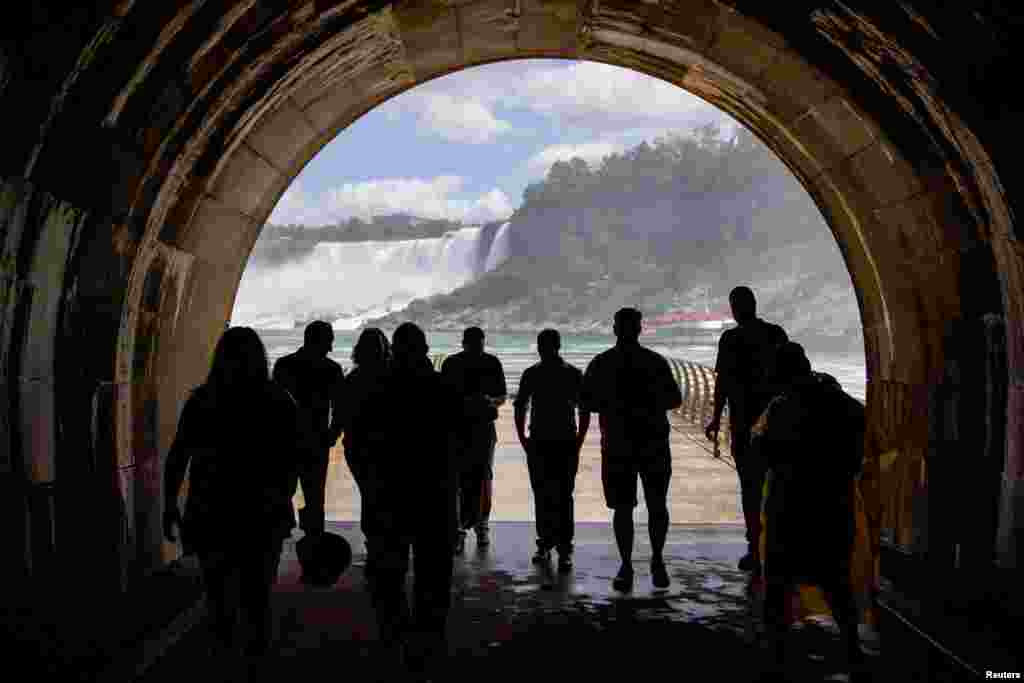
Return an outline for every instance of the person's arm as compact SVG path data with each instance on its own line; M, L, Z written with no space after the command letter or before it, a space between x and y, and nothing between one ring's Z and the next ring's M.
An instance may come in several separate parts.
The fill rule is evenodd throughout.
M668 363L662 356L660 359L662 368L659 374L659 379L662 384L662 389L659 393L659 398L664 402L659 406L659 410L667 411L679 408L682 404L682 396L680 387L674 376Z
M164 499L163 528L164 536L172 542L177 540L173 530L174 525L180 526L181 518L178 506L178 497L191 456L191 446L195 437L197 404L194 395L186 401L181 415L176 435L167 457L164 474Z
M285 358L280 358L275 363L272 372L272 377L273 381L286 390L295 401L298 397L297 386L294 376L289 370Z
M712 441L716 441L720 427L721 417L730 394L730 386L733 362L733 355L729 343L728 331L726 331L719 340L715 371L714 404L712 417L705 429L705 436Z
M514 407L514 414L515 426L518 438L525 452L528 451L528 441L525 430L526 415L527 407L530 401L532 393L531 379L532 375L529 368L523 374L516 397L513 403Z
M338 366L330 390L331 418L327 436L327 447L332 449L344 430L345 421L346 381L343 370Z
M575 400L578 412L578 423L575 443L576 453L578 454L582 448L584 442L591 422L591 415L582 402L583 374L577 370L575 371L576 381Z
M495 385L494 390L496 393L488 397L496 408L504 404L507 399L507 386L502 364L496 357L494 361L495 367Z

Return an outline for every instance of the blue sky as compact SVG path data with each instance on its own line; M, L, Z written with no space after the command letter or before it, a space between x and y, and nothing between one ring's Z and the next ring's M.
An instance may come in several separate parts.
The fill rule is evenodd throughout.
M556 60L525 60L474 67L415 87L377 107L342 132L312 160L282 197L269 220L273 223L331 224L355 216L364 217L401 211L431 218L446 218L474 223L506 218L520 203L527 183L543 178L553 161L580 156L595 164L606 155L670 133L686 133L696 126L713 120L727 130L738 124L720 110L676 86L630 70L597 63Z

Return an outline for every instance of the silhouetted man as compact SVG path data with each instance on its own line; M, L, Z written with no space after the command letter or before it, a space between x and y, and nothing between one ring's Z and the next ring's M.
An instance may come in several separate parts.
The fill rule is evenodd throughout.
M637 504L637 477L642 482L648 514L648 526L652 551L651 570L654 587L665 588L670 584L662 554L669 523L667 497L671 475L670 427L666 412L681 406L681 393L667 362L662 356L640 345L642 318L640 311L632 308L622 308L614 316L615 346L595 357L585 372L582 403L584 410L598 413L602 434L602 482L607 506L613 510L613 524L622 565L613 583L615 590L628 591L633 584L632 551L634 531L633 510Z
M430 363L425 335L419 327L407 322L398 327L393 336L391 369L382 380L384 390L372 393L364 409L369 452L365 478L366 502L363 529L367 533L374 577L371 587L382 642L393 666L406 657L411 668L429 664L435 655L443 654L453 566L452 548L456 518L455 472L450 445L451 427L458 400ZM405 593L405 577L408 570L410 548L413 556L414 596L412 615Z
M448 357L442 365L441 375L462 400L459 423L454 433L457 465L459 472L459 521L455 551L461 553L464 549L466 530L474 527L479 548L489 545L489 520L493 490L493 475L494 455L497 438L495 423L498 416L498 409L506 400L506 379L499 359L484 351L484 331L478 327L469 327L463 333L463 351Z
M779 347L774 369L780 393L773 399L752 428L753 437L749 456L763 461L769 469L770 486L765 508L767 522L764 567L766 581L765 622L773 647L775 674L783 669L786 595L800 583L822 586L843 636L852 671L862 673L863 660L857 630L858 614L851 583L850 570L855 528L853 483L862 466L865 425L864 406L843 391L833 377L813 372L801 346L790 341Z
M514 403L517 434L526 453L529 476L534 494L538 537L535 563L548 563L552 549L557 548L559 556L559 571L571 570L574 532L574 507L573 494L579 462L579 455L590 421L590 413L581 410L578 430L576 416L581 396L583 376L579 369L565 362L559 355L560 335L555 329L545 329L537 336L537 346L540 362L526 369L522 376ZM530 436L525 436L526 406L530 407Z
M308 534L322 533L325 522L325 490L330 451L341 434L342 405L344 389L344 373L340 365L327 357L333 347L334 333L330 325L322 321L313 321L304 329L304 344L300 349L277 360L273 370L273 378L292 395L306 419L318 445L314 458L300 467L299 476L305 506L299 511L299 525Z
M768 378L776 349L789 339L783 328L756 317L756 301L751 288L739 286L730 291L729 300L737 327L725 331L720 338L716 363L716 378L713 416L705 431L707 439L717 441L723 409L728 403L731 435L731 450L738 472L749 552L739 561L739 569L759 572L758 546L762 490L765 471L762 463L749 457L750 429L773 396Z

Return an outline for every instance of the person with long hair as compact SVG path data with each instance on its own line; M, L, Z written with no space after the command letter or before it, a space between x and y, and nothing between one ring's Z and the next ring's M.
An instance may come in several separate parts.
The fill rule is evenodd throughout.
M374 425L363 407L369 406L383 389L389 368L391 356L390 344L385 334L378 328L367 328L361 333L353 350L351 358L355 367L346 378L346 400L342 419L344 456L355 481L361 500L361 520L365 520L368 490L366 484L366 474L371 455L372 445L380 441L382 425ZM371 554L367 535L367 560L363 574L369 579L372 575Z
M179 527L186 554L197 554L205 586L212 638L211 654L219 657L235 655L237 611L246 611L243 651L247 656L260 656L267 651L271 637L270 591L277 575L282 544L296 524L291 498L300 461L311 456L312 436L302 425L294 399L270 380L265 347L255 331L245 326L227 329L217 344L207 381L192 392L185 404L165 467L163 528L167 540L176 541L175 526ZM188 467L189 471L188 495L183 519L178 509L178 495ZM237 608L230 596L238 592Z

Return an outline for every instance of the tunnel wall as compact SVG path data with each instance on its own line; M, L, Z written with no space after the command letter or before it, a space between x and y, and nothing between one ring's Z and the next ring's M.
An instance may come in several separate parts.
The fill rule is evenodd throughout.
M1013 212L1021 192L1013 124L1022 113L1000 86L1013 74L1020 25L996 3L986 10L934 9L912 1L881 10L872 3L791 2L781 8L754 2L577 2L566 0L447 2L247 2L214 3L94 2L70 10L55 2L28 3L11 10L0 36L0 94L6 129L0 168L0 487L4 531L16 550L0 570L14 578L44 577L71 559L89 556L90 581L117 591L175 554L160 538L160 474L184 395L205 376L213 346L228 318L241 272L260 227L281 193L314 154L359 115L416 83L477 63L517 57L588 58L634 68L678 84L723 108L755 131L805 184L837 238L858 294L865 331L871 452L884 504L876 521L880 537L931 566L1020 567L1024 463L1024 252Z

